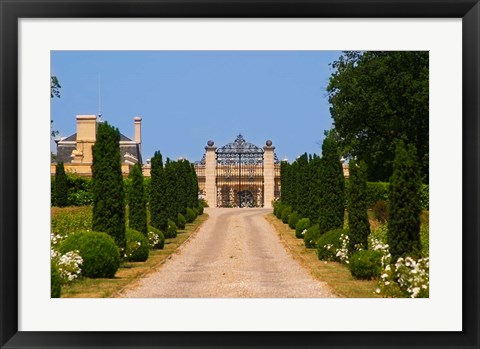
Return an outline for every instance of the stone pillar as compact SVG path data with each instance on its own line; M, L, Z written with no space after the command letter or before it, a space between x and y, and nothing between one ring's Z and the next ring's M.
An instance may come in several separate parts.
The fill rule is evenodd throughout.
M76 150L73 152L74 158L72 162L77 163L92 163L93 161L92 147L95 143L96 139L96 123L97 115L77 115L76 119L77 123Z
M139 146L141 152L141 124L142 118L138 116L137 116L135 117L134 118L134 127L135 131L134 140Z
M205 155L205 199L210 207L217 207L217 200L216 177L216 148L213 141L209 140L205 148L206 152Z
M272 203L274 199L275 172L274 163L274 150L275 148L272 144L272 140L267 140L266 144L267 145L263 147L264 151L263 171L264 183L264 208L272 208Z

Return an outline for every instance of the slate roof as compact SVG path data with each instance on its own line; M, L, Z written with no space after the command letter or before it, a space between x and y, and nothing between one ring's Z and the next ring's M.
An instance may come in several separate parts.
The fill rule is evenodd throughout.
M64 139L60 140L60 142L69 141L76 141L77 137L77 133L75 133L70 136L69 136ZM126 141L133 142L133 140L128 137L127 137L121 133L120 134L120 141Z
M77 134L76 133L58 142L57 147L57 152L56 161L58 162L71 163L73 159L71 156L73 150L76 149L76 144L62 144L62 142L76 142ZM139 146L138 144L120 144L120 150L122 162L123 164L125 161L125 157L126 153L130 154L137 158L139 163L143 164ZM120 142L135 142L129 138L122 134L120 134Z

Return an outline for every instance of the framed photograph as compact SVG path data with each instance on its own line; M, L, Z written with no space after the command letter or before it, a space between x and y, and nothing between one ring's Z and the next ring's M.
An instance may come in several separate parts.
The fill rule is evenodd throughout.
M400 1L334 1L330 0L294 1L147 1L55 1L35 0L24 2L0 0L1 28L1 49L0 140L1 148L0 281L0 348L207 347L265 347L270 346L344 348L376 347L387 348L479 348L479 269L478 210L479 24L480 6L477 1L432 0L420 2ZM326 298L253 296L246 298L208 296L140 298L133 293L132 298L50 298L50 210L51 146L50 142L52 112L48 90L56 92L51 77L57 67L54 63L72 54L77 56L63 69L79 76L97 72L99 59L116 64L116 55L131 63L135 53L153 52L160 65L167 51L171 62L201 60L206 52L216 58L229 53L241 62L260 52L265 63L255 74L269 67L268 60L293 52L306 61L309 52L382 51L428 52L428 113L427 172L429 179L430 226L429 231L430 289L428 298ZM199 188L219 207L269 206L279 188L253 195L244 185L237 198L221 193L215 196L204 182ZM148 126L148 121L135 117L135 137L121 136L127 151L121 154L128 162L139 158L140 124ZM303 136L293 125L296 117L278 116L278 123L270 129L292 129L292 143ZM231 160L232 146L246 141L240 134L234 141L220 148L226 164ZM86 155L70 148L73 137L80 138L79 132L58 142L76 159ZM273 145L269 137L265 144L250 147L263 157ZM210 127L228 130L220 120L200 115ZM126 98L144 98L135 93L135 86L126 86ZM223 116L242 131L241 121L232 114ZM207 138L202 146L206 154L218 145ZM80 115L76 124L87 125L92 116ZM230 180L228 168L222 175L226 186ZM100 118L100 87L92 86L98 93L98 113ZM206 74L197 89L209 84ZM152 68L144 65L145 75L154 74ZM193 140L197 135L192 132L182 136ZM268 129L273 120L258 127ZM158 129L158 137L170 138ZM194 102L178 99L177 104ZM199 157L199 166L207 165Z

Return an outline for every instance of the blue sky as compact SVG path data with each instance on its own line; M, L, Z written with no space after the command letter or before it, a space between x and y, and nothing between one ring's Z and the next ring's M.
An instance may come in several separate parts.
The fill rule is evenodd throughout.
M278 157L292 160L304 152L319 154L324 131L332 126L326 90L329 78L333 71L329 64L340 56L340 51L51 51L51 74L57 76L61 85L61 97L51 99L51 116L54 128L65 137L76 132L75 116L82 114L98 114L100 93L100 108L104 119L119 129L127 137L134 138L133 116L142 116L142 151L144 160L150 158L156 150L160 150L164 156L176 159L181 156L186 157L192 162L201 159L206 143L211 138L218 147L234 140L240 132L248 141L262 147L267 139L272 139Z

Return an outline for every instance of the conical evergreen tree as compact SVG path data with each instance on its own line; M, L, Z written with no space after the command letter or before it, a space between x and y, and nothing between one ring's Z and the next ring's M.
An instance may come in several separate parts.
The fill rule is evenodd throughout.
M198 196L199 189L198 184L198 178L195 169L194 164L188 163L190 168L191 186L191 199L190 199L192 207L198 207L199 203Z
M319 175L321 179L319 190L319 212L318 221L321 234L337 228L343 228L345 203L344 198L344 189L345 185L344 180L342 165L340 161L340 156L334 134L330 132L327 134L322 146L322 156L319 171Z
M146 237L148 233L147 228L147 219L146 202L144 190L143 177L141 166L140 164L135 164L130 174L131 184L129 199L129 227L142 233L143 233Z
M104 232L112 236L119 248L124 249L126 245L125 226L124 188L121 167L121 160L119 144L120 136L118 129L111 126L107 122L97 124L97 131L96 144L92 147L93 153L92 176L93 206L92 230L100 232Z
M185 167L186 160L180 160L175 163L175 166L173 176L174 184L176 193L176 197L175 204L176 215L175 219L170 218L175 221L178 219L178 213L182 213L185 212L185 208L189 205L188 199L189 181L188 172Z
M284 205L288 203L288 173L288 167L289 165L287 161L281 161L280 166L280 197L281 201Z
M318 219L318 215L320 208L320 196L321 198L320 189L321 185L320 170L321 159L318 155L314 154L313 158L309 163L309 178L308 183L309 187L308 192L308 208L306 218L309 218L311 222L316 222Z
M420 199L421 181L418 161L415 147L413 144L405 145L401 140L396 147L395 159L393 166L393 174L390 180L389 189L388 242L393 261L395 261L400 257L410 256L414 257L418 256L420 249L420 222L421 204Z
M157 150L151 160L151 170L150 193L150 213L151 225L155 228L159 229L163 232L166 232L168 225L168 219L166 207L167 206L166 193L166 185L165 170L163 166L163 161L161 153Z
M60 207L67 206L68 202L68 180L64 168L63 162L59 162L56 166L54 193L54 205Z
M178 213L177 206L179 199L178 195L184 190L180 189L181 183L179 182L183 179L177 177L177 163L171 161L168 157L167 159L164 170L165 172L165 181L166 185L165 190L165 210L168 218L176 222Z
M301 218L305 217L307 213L308 209L308 191L309 187L308 178L308 157L307 153L306 152L296 160L297 165L296 168L296 180L295 184L296 194L296 200L295 204L294 211L297 211Z
M349 252L352 253L360 249L360 248L364 250L368 248L368 237L370 233L370 226L367 213L366 192L366 180L367 174L365 162L361 161L357 164L354 160L350 160L349 166L348 207L349 237Z

